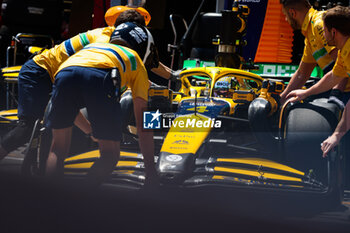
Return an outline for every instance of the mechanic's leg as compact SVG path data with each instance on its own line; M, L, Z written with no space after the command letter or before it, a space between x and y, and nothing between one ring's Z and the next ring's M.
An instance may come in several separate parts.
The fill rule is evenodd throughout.
M74 122L75 126L76 126L82 131L86 134L91 134L92 132L91 124L90 123L82 113L80 110L78 114L76 117Z
M10 152L25 144L25 143L29 141L33 128L35 121L35 119L29 119L23 118L21 119L20 119L16 127L4 135L0 144L0 160L2 159Z
M145 185L148 186L158 186L159 184L159 177L157 171L155 167L154 158L153 156L151 157L144 156L143 161L144 161L146 177L145 181Z
M99 145L100 157L101 158L97 159L91 168L88 173L88 185L92 187L98 186L99 185L111 174L115 167L118 162L120 155L120 141L108 140L98 140Z
M67 127L69 128L59 129L53 129L52 131L53 135L51 147L47 161L46 166L46 175L50 177L56 178L60 178L63 176L64 162L65 158L66 158L69 152L71 140L72 127Z
M38 65L31 59L26 62L22 67L19 73L18 80L18 114L19 122L17 126L3 137L0 148L0 160L10 152L21 146L29 140L36 119L41 119L45 110L45 108L49 99L49 94L52 88L52 85L50 77L47 71Z
M0 144L0 162L5 156L6 158L6 156L8 153Z

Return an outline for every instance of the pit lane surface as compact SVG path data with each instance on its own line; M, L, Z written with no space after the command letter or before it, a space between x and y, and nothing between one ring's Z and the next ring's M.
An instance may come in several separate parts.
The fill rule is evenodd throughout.
M350 232L350 191L345 191L343 205L336 209L326 210L321 207L323 203L317 203L310 206L308 202L275 196L262 196L250 193L235 193L228 195L219 193L181 192L175 189L150 191L130 190L106 184L97 190L84 191L75 185L63 184L59 187L36 181L29 181L20 176L20 166L23 160L23 152L24 148L20 148L0 162L0 232L141 232L221 232L225 231L240 232Z

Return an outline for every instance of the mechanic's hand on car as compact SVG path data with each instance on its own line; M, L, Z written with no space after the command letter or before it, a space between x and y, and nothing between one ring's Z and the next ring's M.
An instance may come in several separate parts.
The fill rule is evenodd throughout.
M308 90L297 89L299 90L294 90L289 93L286 97L286 100L289 100L291 102L295 102L300 101L306 98L307 97L307 93L306 91Z
M339 140L340 142L341 137L339 137L335 134L333 134L321 143L321 149L323 152L322 158L323 156L323 158L327 157L327 155L337 144L338 146Z
M286 95L283 91L280 95L280 100L279 101L281 106L283 106L285 103L287 99L286 100Z

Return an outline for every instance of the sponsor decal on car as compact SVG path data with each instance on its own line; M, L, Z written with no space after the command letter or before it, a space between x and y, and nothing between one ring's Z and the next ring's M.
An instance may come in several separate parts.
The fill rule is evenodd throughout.
M166 155L166 160L168 160L170 162L178 162L182 160L182 156L174 154L172 154L167 156Z

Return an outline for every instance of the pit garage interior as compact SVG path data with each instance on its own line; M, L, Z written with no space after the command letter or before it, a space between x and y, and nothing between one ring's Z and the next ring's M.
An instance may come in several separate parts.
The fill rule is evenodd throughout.
M197 191L188 193L177 190L176 183L170 183L169 187L154 194L142 190L138 192L121 190L110 184L105 185L101 190L83 194L74 186L74 182L55 187L50 184L34 179L27 180L23 175L22 161L27 149L26 145L10 155L10 160L0 161L0 204L4 206L0 212L0 222L6 232L123 232L127 230L133 232L212 232L237 229L238 232L252 232L258 230L265 232L321 232L346 232L350 227L350 144L343 143L337 152L342 155L342 184L344 191L343 203L335 209L324 209L321 200L305 211L303 202L306 201L298 195L287 201L283 195L258 194L244 191L238 194L231 192L221 195L214 188L203 195ZM107 26L104 16L110 7L121 5L143 6L152 16L148 28L152 34L156 44L161 62L174 70L178 70L188 66L182 77L191 77L190 69L214 65L220 43L232 43L226 37L222 24L222 10L232 10L233 0L133 0L74 0L70 1L56 0L2 0L0 62L2 70L0 84L0 112L17 108L17 82L14 73L18 75L19 69L12 70L8 68L22 65L32 55L26 51L30 45L18 43L17 33L45 35L44 42L40 46L49 48L77 34L93 29ZM261 85L263 90L264 78L286 83L298 66L304 50L304 38L299 29L294 32L285 19L278 0L242 0L238 3L249 7L249 14L243 16L245 24L244 29L236 34L235 52L241 56L239 63L255 76L261 76ZM316 10L325 10L336 5L349 6L349 1L322 1L309 1ZM80 152L82 146L96 149L96 145L87 140L79 131L76 136L85 140L72 144L71 151ZM164 80L148 71L149 79L159 85L176 88L176 84ZM307 83L307 87L313 85L322 75L321 69L315 69L313 79ZM12 126L1 127L1 136ZM275 48L270 47L268 42L277 43ZM224 63L225 68L239 68L230 66ZM240 146L234 145L234 149L240 151ZM269 83L270 87L276 88L276 84ZM199 72L196 76L206 76ZM233 115L236 119L242 116ZM269 25L276 26L269 29ZM308 201L313 202L312 197Z

